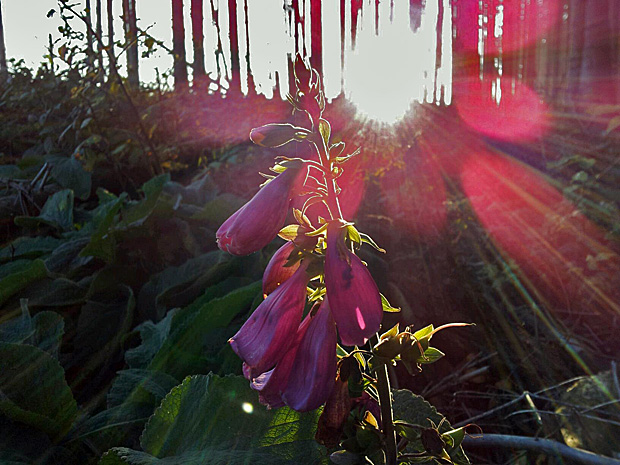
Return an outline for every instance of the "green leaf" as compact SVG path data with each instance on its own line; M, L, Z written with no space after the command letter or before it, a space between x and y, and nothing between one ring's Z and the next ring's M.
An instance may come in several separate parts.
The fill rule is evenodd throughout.
M138 298L138 307L142 313L151 319L158 320L162 318L167 308L178 306L184 306L196 298L205 288L201 283L212 284L210 281L223 279L226 275L226 270L236 259L227 254L218 250L209 252L198 257L189 260L179 267L170 267L150 279L141 289ZM195 288L191 288L194 283L200 284Z
M64 371L57 361L45 352L33 346L20 344L0 343L0 411L10 419L32 426L45 432L53 438L60 438L69 430L77 414L77 405L64 377Z
M397 313L401 311L401 309L396 307L391 306L391 305L387 299L382 293L381 295L380 293L383 310L384 312L393 313Z
M81 163L73 157L55 157L47 157L47 159L53 166L51 171L51 175L62 188L73 190L76 197L85 200L90 196L91 188L91 173L85 171Z
M210 227L216 229L228 218L236 211L244 205L245 200L235 195L228 193L224 193L205 203L200 210L192 216L192 219L203 221Z
M2 305L12 296L33 282L44 278L48 275L48 271L43 261L38 259L31 262L27 262L18 270L0 279L0 305Z
M73 217L74 195L73 191L69 189L65 189L54 194L47 200L38 217L19 216L15 218L15 223L19 226L30 228L35 228L43 224L51 226L63 231L67 231L73 228Z
M138 202L134 202L123 214L123 220L118 224L118 229L127 229L141 226L150 216L154 211L157 205L164 187L170 180L170 175L167 173L151 179L141 186L146 198Z
M171 457L184 457L184 454L215 450L228 451L236 460L230 463L244 463L263 464L284 462L302 464L319 463L324 456L321 449L314 440L318 412L301 414L285 407L276 411L269 411L257 402L257 394L249 387L249 383L242 377L221 377L212 374L205 376L193 376L187 378L170 392L148 422L140 439L144 451L158 458ZM270 456L270 461L265 461Z
M112 201L108 201L100 205L92 223L96 225L96 229L91 236L88 245L80 252L80 256L90 256L97 257L108 263L112 263L116 257L116 240L115 236L110 230L114 223L115 218L124 203L126 196L122 195Z
M132 368L146 368L156 354L161 348L170 331L171 323L174 315L180 309L173 309L166 314L165 318L156 324L151 321L146 321L134 329L140 332L142 344L135 348L127 350L125 354L125 359L128 365Z
M608 134L619 127L620 127L620 115L616 115L618 116L615 116L609 121L605 134Z
M319 131L321 135L325 145L325 147L329 147L329 142L331 134L331 127L330 123L326 120L322 118L319 121Z
M435 327L431 324L415 332L413 335L417 340L421 340L423 339L433 332L434 328Z
M0 165L0 179L16 179L21 176L22 171L18 166L14 165Z
M439 427L439 432L442 434L452 431L452 427L442 414L422 397L414 394L410 390L393 390L393 401L394 419L425 428L431 427L429 420ZM461 447L450 451L450 456L453 462L457 465L469 465L469 461ZM423 452L424 448L421 442L415 438L414 430L410 428L412 435L412 442L409 443L405 451L409 453Z
M61 243L61 240L50 236L45 236L31 237L23 236L18 238L8 245L0 249L0 263L21 258L26 259L35 259L51 252Z
M173 388L179 384L176 379L164 373L141 369L127 369L119 372L113 383L107 396L107 402L108 408L119 406L125 403L135 403L150 404L155 408L168 393Z
M39 312L32 318L30 314L27 299L21 299L20 303L21 311L21 315L6 322L0 325L0 342L29 344L37 347L47 352L54 357L58 358L59 349L62 337L64 333L64 320L59 314L52 312Z
M247 286L237 289L222 297L210 300L191 314L182 319L183 314L179 312L175 315L171 332L149 366L153 370L165 372L179 379L191 373L204 372L218 369L218 365L213 366L214 362L221 363L221 352L223 348L227 348L227 340L234 334L234 330L227 327L236 315L248 310L256 295L261 293L262 283L258 281ZM214 356L213 360L209 360L209 355Z
M446 355L438 349L433 347L428 347L424 352L424 357L420 357L417 361L422 364L430 364L435 362Z
M71 280L64 278L56 279L45 279L29 287L27 295L30 308L39 307L63 307L78 304L85 301L87 290Z

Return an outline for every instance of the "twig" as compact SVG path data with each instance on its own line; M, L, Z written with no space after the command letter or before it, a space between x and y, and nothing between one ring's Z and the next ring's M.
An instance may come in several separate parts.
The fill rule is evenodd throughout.
M511 449L529 450L550 455L558 455L566 459L585 465L620 465L620 461L612 458L600 455L580 449L570 447L566 445L550 439L534 438L521 436L492 434L485 434L484 436L476 437L466 437L462 443L464 447L482 447L486 448L495 447Z

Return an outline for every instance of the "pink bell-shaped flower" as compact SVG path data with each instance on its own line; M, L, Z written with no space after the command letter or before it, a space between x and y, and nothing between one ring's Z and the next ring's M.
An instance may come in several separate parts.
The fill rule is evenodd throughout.
M309 321L308 327L299 344L282 397L284 401L288 406L297 411L308 411L316 409L327 400L333 388L336 375L336 366L337 362L336 353L337 336L335 323L330 311L327 299L325 299L314 316L308 315Z
M305 303L308 278L306 271L306 265L302 264L295 274L266 298L257 308L241 328L229 341L233 349L237 354L249 367L246 376L253 378L273 368L284 355L290 347L302 316Z
M282 398L282 393L286 387L299 347L300 343L308 328L311 319L309 314L303 321L295 334L294 341L289 349L278 363L275 368L251 380L251 387L259 392L259 401L269 408L278 408L284 406L285 404Z
M342 344L346 346L361 345L365 344L368 339L379 330L383 314L383 310L379 291L368 269L356 255L346 248L344 242L343 231L340 225L333 222L328 228L327 239L327 247L324 270L326 288L331 310L336 323Z
M287 242L275 252L268 264L263 275L263 294L268 295L284 282L291 277L300 266L300 261L290 266L284 266L287 262L289 255L295 250L295 246L293 242Z
M289 162L289 167L283 172L279 174L259 190L254 197L224 222L215 234L219 248L234 255L247 255L261 249L274 239L282 227L286 217L293 189L296 184L297 177L305 166L302 161Z

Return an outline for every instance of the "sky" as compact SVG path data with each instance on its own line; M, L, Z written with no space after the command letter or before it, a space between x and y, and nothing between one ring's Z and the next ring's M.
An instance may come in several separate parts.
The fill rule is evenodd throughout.
M412 101L451 103L451 0L428 1L421 13L420 24L415 31L410 30L408 2L394 2L393 16L390 12L391 1L381 0L379 33L375 33L374 14L374 0L363 0L364 7L358 14L357 39L355 49L351 37L351 5L346 1L345 48L344 72L341 66L340 1L323 2L322 15L323 68L326 96L329 100L340 94L343 85L347 97L357 105L359 110L375 119L390 121L403 116ZM283 7L291 4L290 0L259 0L248 2L250 58L250 65L257 92L272 98L276 81L280 81L280 96L284 99L288 86L288 56L293 56L295 45L291 33L290 14ZM44 60L49 33L54 40L61 37L57 27L62 24L57 14L47 19L47 12L53 8L58 10L57 0L0 0L2 4L7 56L25 60L27 66L36 69ZM138 28L163 41L168 48L172 48L171 0L137 0ZM204 20L206 71L226 88L225 76L218 76L215 49L217 39L209 1L204 1ZM147 58L140 58L140 80L146 83L155 82L158 70L160 74L172 68L172 57L163 50ZM223 57L219 58L220 69L230 69L227 1L215 0L221 30ZM191 35L190 2L185 0L185 21L187 61L193 62ZM444 7L441 46L444 59L436 62L438 5L440 1ZM121 0L114 0L115 38L122 41ZM238 39L241 58L246 54L246 29L240 26ZM247 68L245 60L240 59L242 91L247 92ZM309 0L299 2L305 13L306 30L310 31ZM245 25L244 8L237 7L237 24ZM72 23L76 29L84 30L82 23L76 19ZM306 49L310 50L310 34L305 34ZM95 0L90 0L95 24ZM107 18L104 11L103 31L107 31ZM74 0L83 8L84 0ZM119 62L122 66L125 60L121 58ZM104 10L107 1L102 0Z

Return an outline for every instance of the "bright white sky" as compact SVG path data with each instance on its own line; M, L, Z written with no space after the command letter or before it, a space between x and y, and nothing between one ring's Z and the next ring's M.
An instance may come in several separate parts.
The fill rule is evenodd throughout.
M328 99L337 96L341 90L341 82L345 82L346 95L357 105L359 110L375 119L392 122L402 116L412 100L450 103L451 75L451 0L430 1L424 10L420 29L414 34L409 27L409 16L406 2L395 2L394 21L381 20L379 36L374 33L374 0L363 0L365 14L359 18L357 48L352 50L349 18L345 27L346 54L344 77L340 65L340 2L330 0L322 4L324 83ZM283 99L288 87L287 55L295 49L284 15L283 5L286 0L253 0L248 3L250 46L250 63L257 91L271 98L276 80L280 80L281 95ZM57 15L47 19L46 14L52 8L58 9L57 0L0 0L2 4L7 57L23 58L29 67L36 68L44 59L49 33L56 39L61 36L57 29L61 22ZM137 0L138 27L145 30L171 48L171 0ZM210 2L204 1L204 21L206 68L217 80L215 50L217 39L211 15ZM147 59L140 59L140 79L144 82L155 82L156 68L162 73L172 67L172 59L167 52L163 51ZM216 13L219 19L226 69L230 67L227 1L219 0L213 3L223 6ZM435 72L437 2L442 2L445 8L442 43L443 65ZM242 90L247 91L245 55L246 49L245 27L239 27L239 37ZM184 0L187 60L193 62L191 37L190 1ZM115 14L115 40L122 40L121 0L114 0ZM381 18L389 18L390 0L381 0ZM237 23L245 25L243 3L239 0ZM303 2L306 15L306 29L310 30L309 17L309 1ZM96 0L90 0L95 25L95 8ZM106 15L104 10L103 31L107 32ZM74 27L82 28L80 21L74 19ZM345 13L348 19L351 13L349 4ZM105 11L106 0L102 0L102 6ZM224 70L224 63L220 62L220 68ZM75 0L83 5L85 0ZM310 42L310 33L305 40Z

